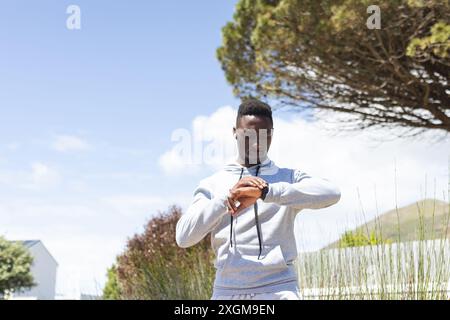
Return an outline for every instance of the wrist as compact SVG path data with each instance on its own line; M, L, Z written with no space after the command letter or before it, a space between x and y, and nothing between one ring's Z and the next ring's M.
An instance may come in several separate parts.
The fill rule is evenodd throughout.
M267 194L269 190L269 186L268 184L261 190L261 194L260 198L263 200L265 199Z

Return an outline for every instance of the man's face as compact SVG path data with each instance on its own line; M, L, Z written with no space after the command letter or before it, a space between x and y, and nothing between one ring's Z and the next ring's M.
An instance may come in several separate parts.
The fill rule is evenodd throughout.
M273 131L273 125L270 118L263 116L245 115L238 120L237 128L233 128L233 131L236 136L239 153L239 160L247 165L255 165L260 163L266 159L271 143Z

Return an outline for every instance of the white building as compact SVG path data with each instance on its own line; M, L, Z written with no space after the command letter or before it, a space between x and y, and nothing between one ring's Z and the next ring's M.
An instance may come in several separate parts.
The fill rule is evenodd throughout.
M36 286L26 291L14 294L11 299L22 299L45 300L51 300L55 299L56 275L58 263L40 240L27 240L25 241L20 241L29 251L34 259L31 271Z

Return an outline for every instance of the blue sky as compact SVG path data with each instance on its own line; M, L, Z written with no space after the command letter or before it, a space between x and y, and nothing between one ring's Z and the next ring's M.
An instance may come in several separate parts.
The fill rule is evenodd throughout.
M66 29L66 7L74 1L2 1L0 32L3 47L0 63L1 106L0 141L3 145L18 144L24 147L9 157L4 168L12 170L22 168L32 160L53 163L69 175L78 176L80 171L87 175L105 175L122 170L152 174L159 156L167 145L172 129L180 127L189 127L192 118L197 115L210 112L219 106L236 103L215 56L215 51L221 42L221 28L232 15L234 5L232 1L196 1L192 3L177 1L152 2L136 0L132 5L125 1L76 1L82 12L82 30L70 30ZM76 135L96 146L92 152L79 155L57 153L42 147L59 135ZM109 181L96 179L88 184L102 184L111 189L121 190L124 186L112 185ZM142 188L134 183L126 188ZM168 180L171 190L176 191L176 187ZM61 189L61 196L65 197L65 191Z
M152 214L175 202L186 208L198 180L216 170L215 165L189 166L171 154L174 144L170 136L178 128L195 131L198 125L213 134L221 143L230 144L229 135L238 101L234 98L214 53L221 42L221 28L232 17L235 1L56 1L31 1L5 0L0 7L0 233L11 239L42 239L59 263L58 293L70 296L79 292L98 293L104 282L105 270L123 248L126 238L139 231ZM275 138L273 156L280 165L303 167L309 172L330 178L343 188L343 199L338 206L315 213L304 213L302 220L311 232L307 239L313 249L329 240L323 238L324 228L332 241L338 234L336 221L345 222L349 215L359 211L356 190L358 186L367 204L368 216L375 214L372 196L374 184L379 186L379 209L393 208L394 162L399 169L399 185L408 186L398 193L400 205L420 199L426 173L430 187L436 178L439 198L447 181L447 168L450 145L448 140L436 145L420 142L392 142L374 150L371 138L354 135L344 138L333 138L325 134L321 125L303 121L298 115L277 112L275 123L276 132L293 135L288 139ZM68 30L66 9L71 3L81 7L81 30Z
M221 42L220 28L231 17L233 10L233 1L212 2L208 1L196 1L192 3L177 1L158 2L136 1L132 5L124 1L78 1L82 14L82 30L68 30L65 26L67 5L74 2L64 1L2 1L0 32L3 47L1 63L2 109L1 138L5 139L47 135L57 132L84 131L93 138L102 139L130 147L161 148L172 126L179 127L186 126L191 118L200 112L208 112L219 103L230 104L235 102L215 56L215 51Z

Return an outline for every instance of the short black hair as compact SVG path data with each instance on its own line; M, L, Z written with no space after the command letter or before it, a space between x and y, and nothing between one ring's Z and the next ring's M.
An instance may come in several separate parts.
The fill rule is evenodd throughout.
M272 111L271 107L266 103L254 98L250 98L243 100L243 101L239 107L236 122L236 126L237 128L240 118L241 118L246 115L262 116L270 119L273 125Z

